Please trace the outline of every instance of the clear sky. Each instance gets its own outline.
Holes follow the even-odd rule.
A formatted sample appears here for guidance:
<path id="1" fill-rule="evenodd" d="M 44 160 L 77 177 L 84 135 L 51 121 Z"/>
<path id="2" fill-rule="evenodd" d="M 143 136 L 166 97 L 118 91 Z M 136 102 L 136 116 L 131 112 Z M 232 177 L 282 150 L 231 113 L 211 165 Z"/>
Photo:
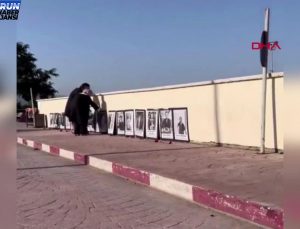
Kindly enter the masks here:
<path id="1" fill-rule="evenodd" d="M 258 51 L 251 51 L 251 41 L 260 41 L 260 35 L 263 28 L 264 10 L 267 6 L 271 8 L 270 40 L 278 40 L 282 50 L 274 52 L 274 71 L 284 71 L 291 68 L 295 59 L 299 60 L 299 52 L 295 52 L 295 44 L 299 42 L 299 36 L 292 24 L 299 24 L 293 20 L 299 19 L 300 1 L 285 0 L 261 1 L 263 0 L 240 1 L 212 0 L 208 1 L 194 0 L 48 0 L 38 1 L 34 0 L 23 0 L 17 28 L 17 40 L 29 44 L 32 51 L 38 59 L 38 67 L 49 68 L 55 67 L 60 75 L 55 81 L 55 85 L 60 94 L 67 95 L 71 89 L 86 81 L 90 83 L 95 92 L 101 92 L 199 81 L 255 74 L 261 73 Z M 291 36 L 296 33 L 297 37 Z"/>

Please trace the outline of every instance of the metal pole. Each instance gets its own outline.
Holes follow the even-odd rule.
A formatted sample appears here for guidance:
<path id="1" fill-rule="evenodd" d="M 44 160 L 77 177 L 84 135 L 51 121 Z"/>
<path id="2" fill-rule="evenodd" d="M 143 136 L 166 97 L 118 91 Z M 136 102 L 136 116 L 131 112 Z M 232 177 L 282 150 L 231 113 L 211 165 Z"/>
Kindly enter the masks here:
<path id="1" fill-rule="evenodd" d="M 271 68 L 270 72 L 274 73 L 272 72 L 274 72 L 273 59 L 273 55 L 274 49 L 270 49 L 271 55 Z M 274 44 L 275 42 L 279 42 L 277 41 L 273 41 L 269 42 Z"/>
<path id="2" fill-rule="evenodd" d="M 262 108 L 261 113 L 262 111 L 261 120 L 261 142 L 260 153 L 265 153 L 265 130 L 266 112 L 266 94 L 267 84 L 267 80 L 268 68 L 267 70 L 268 64 L 268 60 L 266 66 L 263 66 L 262 69 Z M 265 11 L 264 30 L 265 31 L 266 31 L 268 35 L 269 32 L 269 24 L 270 10 L 268 7 Z M 267 41 L 268 43 L 268 38 Z"/>
<path id="3" fill-rule="evenodd" d="M 32 88 L 30 88 L 30 92 L 31 100 L 32 109 L 33 123 L 34 128 L 35 126 L 35 113 L 34 106 L 33 95 Z"/>
<path id="4" fill-rule="evenodd" d="M 47 123 L 47 117 L 48 116 L 44 115 L 44 129 L 48 128 Z"/>
<path id="5" fill-rule="evenodd" d="M 271 59 L 272 67 L 271 72 L 273 73 L 274 72 L 273 63 L 273 50 L 271 50 Z"/>

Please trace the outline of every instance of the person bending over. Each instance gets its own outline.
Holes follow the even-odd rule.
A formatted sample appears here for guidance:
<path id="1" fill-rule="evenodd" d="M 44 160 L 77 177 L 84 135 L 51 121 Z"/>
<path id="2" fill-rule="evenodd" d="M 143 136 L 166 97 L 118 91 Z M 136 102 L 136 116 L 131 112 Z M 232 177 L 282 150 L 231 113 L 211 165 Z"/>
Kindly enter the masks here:
<path id="1" fill-rule="evenodd" d="M 83 91 L 75 97 L 76 110 L 75 114 L 74 129 L 74 133 L 76 136 L 79 135 L 88 135 L 88 131 L 87 129 L 89 116 L 90 106 L 92 106 L 95 110 L 99 110 L 99 106 L 91 100 L 91 90 L 87 89 L 83 89 Z"/>
<path id="2" fill-rule="evenodd" d="M 76 104 L 75 99 L 77 95 L 81 93 L 84 89 L 90 89 L 90 85 L 88 83 L 84 83 L 79 87 L 74 89 L 70 94 L 67 101 L 65 108 L 64 114 L 69 120 L 71 124 L 74 124 L 76 116 Z"/>

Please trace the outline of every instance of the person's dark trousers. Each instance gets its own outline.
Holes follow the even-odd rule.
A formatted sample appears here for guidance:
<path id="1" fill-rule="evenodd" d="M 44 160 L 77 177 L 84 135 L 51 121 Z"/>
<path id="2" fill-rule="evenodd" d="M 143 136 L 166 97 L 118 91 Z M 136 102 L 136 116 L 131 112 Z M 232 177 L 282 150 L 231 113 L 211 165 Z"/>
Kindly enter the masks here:
<path id="1" fill-rule="evenodd" d="M 74 132 L 75 135 L 80 135 L 80 124 L 76 122 L 73 122 Z"/>
<path id="2" fill-rule="evenodd" d="M 80 134 L 83 135 L 88 135 L 88 131 L 87 128 L 88 124 L 88 120 L 82 120 L 81 124 L 80 122 L 80 128 L 79 126 L 80 130 Z"/>

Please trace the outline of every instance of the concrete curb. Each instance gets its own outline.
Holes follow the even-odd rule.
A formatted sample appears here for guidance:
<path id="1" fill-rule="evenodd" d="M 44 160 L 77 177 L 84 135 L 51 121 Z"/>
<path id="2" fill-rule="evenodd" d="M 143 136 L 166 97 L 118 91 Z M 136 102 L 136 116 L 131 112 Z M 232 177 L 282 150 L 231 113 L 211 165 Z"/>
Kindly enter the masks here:
<path id="1" fill-rule="evenodd" d="M 237 197 L 223 194 L 215 191 L 206 189 L 201 187 L 188 184 L 145 171 L 105 160 L 60 148 L 56 146 L 53 146 L 18 137 L 17 139 L 17 143 L 52 154 L 76 161 L 125 178 L 145 185 L 170 194 L 215 210 L 227 214 L 243 219 L 262 226 L 277 229 L 283 229 L 283 210 L 271 207 L 258 203 L 241 199 Z"/>

